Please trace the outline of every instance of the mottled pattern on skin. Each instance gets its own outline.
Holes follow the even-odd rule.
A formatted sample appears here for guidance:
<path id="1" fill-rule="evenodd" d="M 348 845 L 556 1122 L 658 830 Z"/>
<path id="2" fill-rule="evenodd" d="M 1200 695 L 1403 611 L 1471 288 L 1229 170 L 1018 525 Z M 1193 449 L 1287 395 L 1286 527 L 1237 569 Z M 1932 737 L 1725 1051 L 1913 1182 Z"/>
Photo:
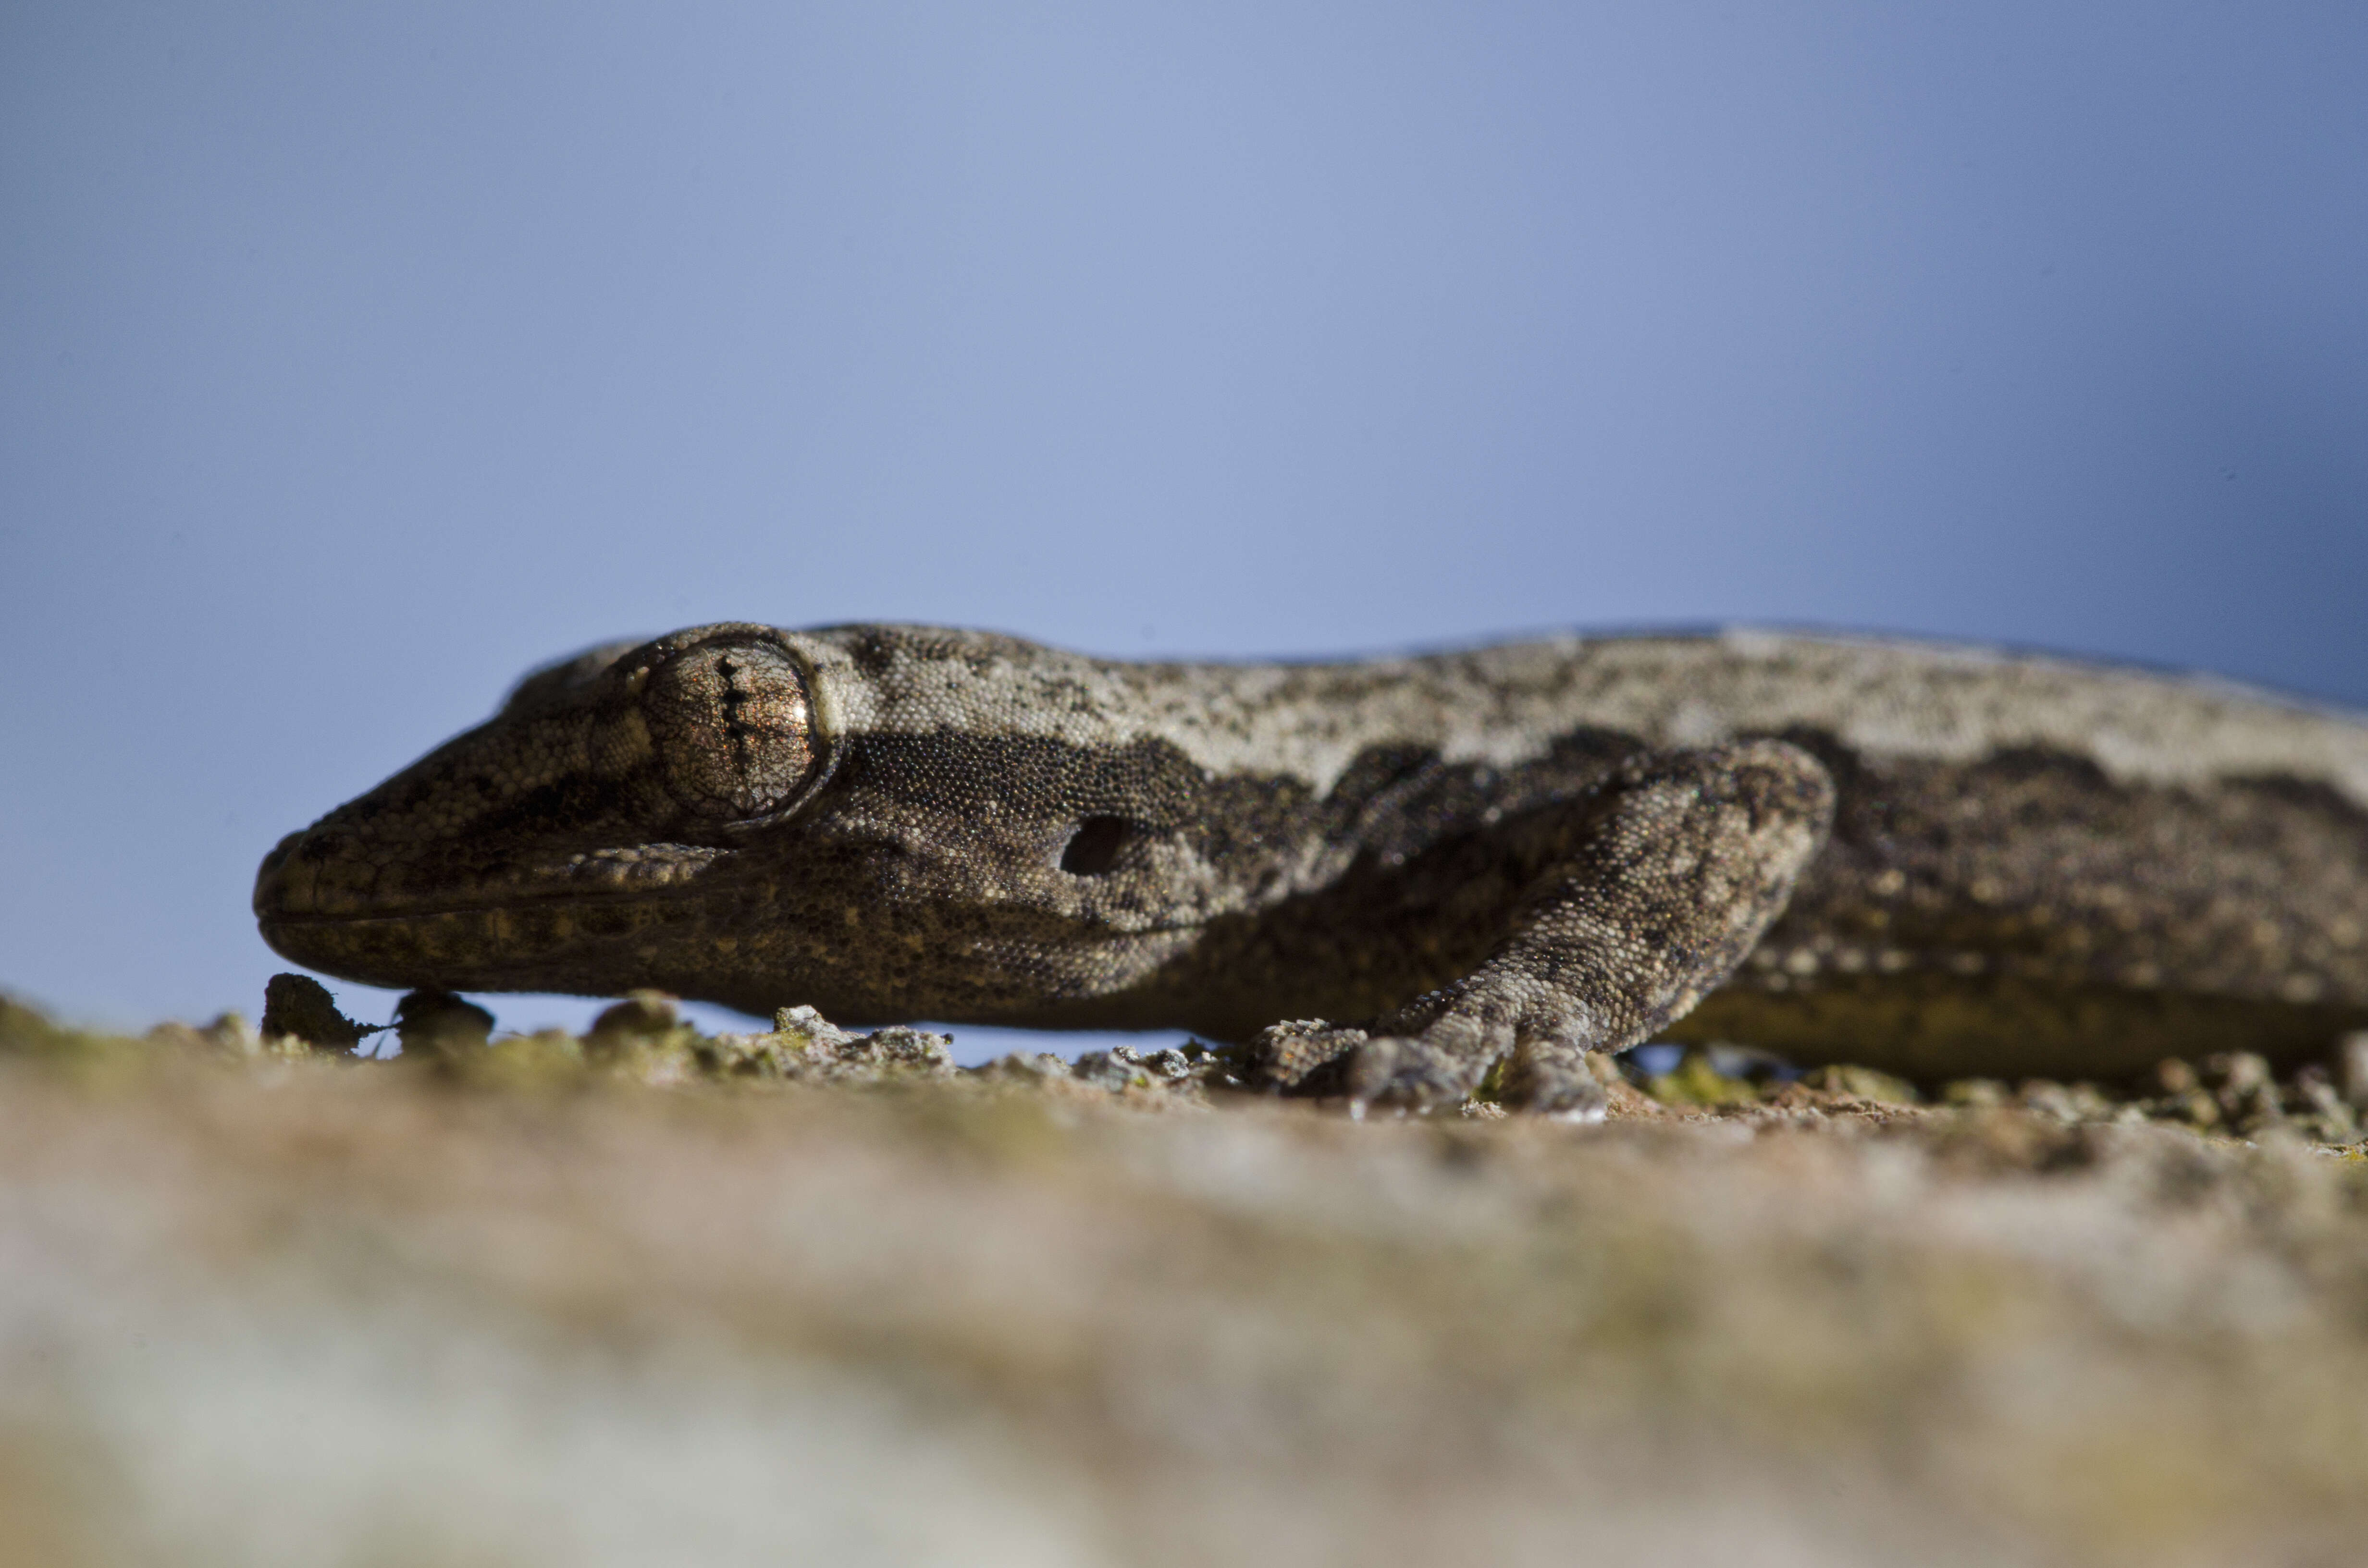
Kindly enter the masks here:
<path id="1" fill-rule="evenodd" d="M 852 1024 L 928 1018 L 1061 1027 L 1180 1027 L 1258 1046 L 1277 1085 L 1423 1107 L 1454 1101 L 1484 1082 L 1540 1109 L 1583 1109 L 1591 1090 L 1583 1054 L 1658 1036 L 1745 1039 L 1810 1061 L 1848 1057 L 1925 1076 L 2024 1071 L 2106 1076 L 2229 1040 L 2290 1058 L 2368 1018 L 2368 728 L 2357 719 L 2221 684 L 2052 659 L 1879 640 L 1764 634 L 1554 640 L 1418 657 L 1307 665 L 1155 665 L 1091 659 L 989 633 L 890 625 L 791 631 L 731 623 L 595 651 L 528 677 L 496 716 L 275 849 L 257 880 L 256 907 L 272 946 L 310 968 L 384 985 L 614 993 L 644 986 L 757 1011 L 805 1003 Z"/>

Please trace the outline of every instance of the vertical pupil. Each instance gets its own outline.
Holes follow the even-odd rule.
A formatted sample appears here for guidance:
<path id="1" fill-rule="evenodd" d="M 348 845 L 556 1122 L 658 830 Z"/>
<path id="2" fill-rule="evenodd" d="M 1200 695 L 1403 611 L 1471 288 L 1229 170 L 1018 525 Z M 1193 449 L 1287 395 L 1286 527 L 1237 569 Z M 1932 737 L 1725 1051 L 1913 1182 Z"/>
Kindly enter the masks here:
<path id="1" fill-rule="evenodd" d="M 716 669 L 723 687 L 719 699 L 723 710 L 726 732 L 731 743 L 735 761 L 746 767 L 749 738 L 741 710 L 749 699 L 737 678 L 741 672 L 740 667 L 734 665 L 729 653 L 721 653 L 716 660 Z"/>

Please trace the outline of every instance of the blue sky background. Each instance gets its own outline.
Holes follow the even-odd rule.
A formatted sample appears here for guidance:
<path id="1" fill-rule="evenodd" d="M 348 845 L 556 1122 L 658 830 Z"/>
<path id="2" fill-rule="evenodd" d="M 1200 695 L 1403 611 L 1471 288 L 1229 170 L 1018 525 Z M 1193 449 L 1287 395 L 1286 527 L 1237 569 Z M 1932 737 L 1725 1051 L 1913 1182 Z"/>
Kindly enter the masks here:
<path id="1" fill-rule="evenodd" d="M 1109 653 L 1295 654 L 1465 640 L 1529 628 L 1748 619 L 1903 629 L 2192 665 L 2368 706 L 2368 8 L 2352 3 L 1581 5 L 1225 4 L 132 6 L 0 6 L 0 984 L 82 1018 L 128 1025 L 257 1006 L 273 958 L 246 913 L 253 866 L 272 842 L 484 714 L 522 668 L 585 642 L 724 618 L 796 624 L 886 617 L 991 626 Z M 581 1003 L 494 998 L 506 1025 L 581 1019 Z M 340 986 L 352 1011 L 383 1018 L 389 995 Z"/>

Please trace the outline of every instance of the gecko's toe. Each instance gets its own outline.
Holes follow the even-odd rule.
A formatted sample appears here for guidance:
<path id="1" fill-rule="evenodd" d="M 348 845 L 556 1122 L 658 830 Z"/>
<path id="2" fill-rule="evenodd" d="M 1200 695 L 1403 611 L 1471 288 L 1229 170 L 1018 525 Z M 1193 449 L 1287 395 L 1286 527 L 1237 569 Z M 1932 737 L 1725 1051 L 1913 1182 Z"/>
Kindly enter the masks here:
<path id="1" fill-rule="evenodd" d="M 1455 1109 L 1468 1098 L 1486 1067 L 1419 1038 L 1369 1035 L 1366 1030 L 1309 1020 L 1274 1025 L 1259 1034 L 1249 1049 L 1251 1084 L 1294 1097 L 1347 1099 L 1352 1114 L 1361 1117 L 1370 1108 L 1422 1114 Z M 1558 1110 L 1579 1102 L 1577 1090 L 1539 1108 Z"/>
<path id="2" fill-rule="evenodd" d="M 1422 1114 L 1456 1108 L 1470 1096 L 1477 1078 L 1469 1062 L 1414 1038 L 1385 1037 L 1365 1040 L 1344 1062 L 1345 1089 L 1359 1115 L 1371 1106 Z"/>
<path id="3" fill-rule="evenodd" d="M 1257 1089 L 1304 1096 L 1336 1095 L 1345 1092 L 1338 1070 L 1346 1058 L 1366 1043 L 1366 1031 L 1313 1019 L 1281 1022 L 1262 1030 L 1247 1047 L 1245 1081 Z"/>
<path id="4" fill-rule="evenodd" d="M 1586 1124 L 1604 1120 L 1609 1110 L 1609 1096 L 1582 1056 L 1565 1060 L 1516 1060 L 1504 1076 L 1502 1101 L 1508 1109 Z"/>

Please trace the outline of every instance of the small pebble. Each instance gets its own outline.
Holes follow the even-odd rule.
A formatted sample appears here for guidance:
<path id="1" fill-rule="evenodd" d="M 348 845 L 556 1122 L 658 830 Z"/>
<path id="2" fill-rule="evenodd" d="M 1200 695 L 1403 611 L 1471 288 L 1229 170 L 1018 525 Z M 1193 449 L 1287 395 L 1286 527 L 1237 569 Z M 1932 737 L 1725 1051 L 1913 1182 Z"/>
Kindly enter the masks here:
<path id="1" fill-rule="evenodd" d="M 440 990 L 422 989 L 406 994 L 396 1005 L 394 1027 L 404 1053 L 450 1054 L 482 1048 L 488 1043 L 495 1021 L 492 1013 L 453 994 Z"/>
<path id="2" fill-rule="evenodd" d="M 370 1029 L 341 1014 L 330 992 L 317 980 L 297 972 L 276 973 L 267 982 L 264 1009 L 258 1033 L 265 1040 L 285 1039 L 298 1040 L 325 1052 L 350 1052 Z"/>
<path id="3" fill-rule="evenodd" d="M 584 1038 L 585 1046 L 597 1056 L 612 1055 L 625 1048 L 631 1041 L 662 1037 L 678 1025 L 674 998 L 658 991 L 634 991 L 597 1016 Z"/>
<path id="4" fill-rule="evenodd" d="M 2262 1088 L 2271 1083 L 2271 1074 L 2266 1058 L 2252 1052 L 2220 1053 L 2207 1058 L 2204 1064 L 2206 1077 L 2215 1081 L 2223 1096 L 2239 1095 Z"/>
<path id="5" fill-rule="evenodd" d="M 2344 1098 L 2357 1110 L 2368 1111 L 2368 1030 L 2347 1033 L 2338 1041 L 2337 1057 L 2338 1066 L 2337 1080 Z"/>

